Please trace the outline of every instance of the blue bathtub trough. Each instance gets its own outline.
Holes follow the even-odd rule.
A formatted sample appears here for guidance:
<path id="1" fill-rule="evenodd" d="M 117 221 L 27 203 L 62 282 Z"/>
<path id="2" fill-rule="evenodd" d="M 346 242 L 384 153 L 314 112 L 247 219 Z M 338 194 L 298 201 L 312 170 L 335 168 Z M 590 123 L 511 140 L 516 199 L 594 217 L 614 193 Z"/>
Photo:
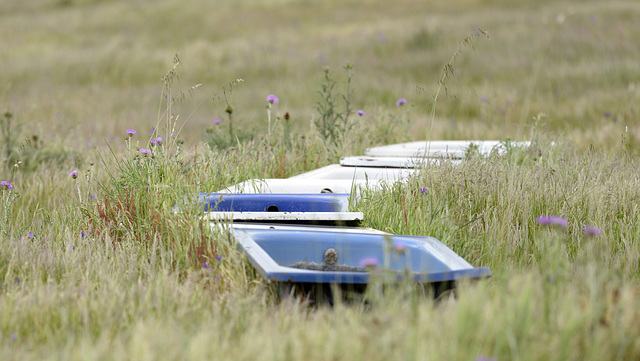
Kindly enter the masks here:
<path id="1" fill-rule="evenodd" d="M 474 279 L 490 276 L 490 270 L 485 267 L 475 268 L 435 238 L 431 237 L 401 236 L 350 228 L 332 227 L 293 227 L 267 226 L 250 229 L 234 228 L 233 233 L 238 245 L 247 255 L 250 262 L 266 280 L 277 282 L 308 283 L 319 284 L 367 284 L 373 275 L 384 273 L 398 280 L 408 277 L 415 282 L 430 283 L 455 281 L 464 278 Z"/>

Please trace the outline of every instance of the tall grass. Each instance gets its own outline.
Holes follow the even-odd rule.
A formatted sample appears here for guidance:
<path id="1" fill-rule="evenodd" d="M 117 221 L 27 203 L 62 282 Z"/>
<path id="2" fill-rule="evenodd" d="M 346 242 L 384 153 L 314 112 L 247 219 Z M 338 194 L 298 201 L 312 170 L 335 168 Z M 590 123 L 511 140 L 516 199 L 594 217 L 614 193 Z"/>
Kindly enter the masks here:
<path id="1" fill-rule="evenodd" d="M 13 185 L 0 187 L 0 359 L 322 359 L 529 360 L 552 359 L 633 360 L 640 356 L 640 256 L 637 97 L 638 50 L 630 41 L 636 32 L 640 10 L 634 1 L 538 3 L 534 6 L 504 1 L 396 2 L 331 2 L 331 6 L 308 3 L 261 1 L 218 2 L 162 0 L 150 7 L 136 1 L 44 1 L 0 4 L 1 45 L 12 51 L 0 52 L 0 111 L 11 115 L 11 128 L 4 127 L 0 179 Z M 436 236 L 473 265 L 491 267 L 493 278 L 459 285 L 457 297 L 434 300 L 404 287 L 372 287 L 369 305 L 337 303 L 333 308 L 310 308 L 302 301 L 278 298 L 273 286 L 260 278 L 224 232 L 200 220 L 201 210 L 189 201 L 194 193 L 214 191 L 250 178 L 287 177 L 337 161 L 340 155 L 355 155 L 372 145 L 421 139 L 428 129 L 430 139 L 496 138 L 533 140 L 535 146 L 488 157 L 470 157 L 459 165 L 427 166 L 403 184 L 389 184 L 379 191 L 365 190 L 355 207 L 366 215 L 364 225 L 400 234 Z M 313 125 L 325 65 L 336 70 L 348 63 L 354 64 L 349 109 L 362 109 L 367 115 L 354 117 L 332 152 Z M 477 27 L 490 31 L 492 39 L 455 59 L 456 76 L 448 79 L 447 92 L 435 99 L 439 111 L 430 114 L 443 64 L 454 53 L 459 40 Z M 270 136 L 265 97 L 271 93 L 279 97 Z M 213 138 L 216 117 L 221 120 L 223 142 Z M 546 224 L 542 215 L 566 219 L 566 225 Z M 245 81 L 230 94 L 230 83 L 239 78 Z M 402 97 L 408 102 L 400 107 L 393 104 Z M 347 81 L 336 76 L 338 89 Z"/>

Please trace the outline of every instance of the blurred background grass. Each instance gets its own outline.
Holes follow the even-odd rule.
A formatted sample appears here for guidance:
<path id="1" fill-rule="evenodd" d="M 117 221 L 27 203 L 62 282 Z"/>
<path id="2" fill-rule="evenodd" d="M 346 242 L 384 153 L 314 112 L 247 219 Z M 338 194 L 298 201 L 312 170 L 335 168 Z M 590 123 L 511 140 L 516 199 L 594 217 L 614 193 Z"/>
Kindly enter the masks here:
<path id="1" fill-rule="evenodd" d="M 181 57 L 179 88 L 186 92 L 192 85 L 203 84 L 184 101 L 178 112 L 186 123 L 181 135 L 190 143 L 201 141 L 204 128 L 211 127 L 212 119 L 224 117 L 223 87 L 239 78 L 245 80 L 233 93 L 230 100 L 239 126 L 262 132 L 266 127 L 264 98 L 271 93 L 280 97 L 279 113 L 290 112 L 293 130 L 307 129 L 312 118 L 323 67 L 328 66 L 338 73 L 347 62 L 355 67 L 353 106 L 365 110 L 371 118 L 379 117 L 402 96 L 414 107 L 412 139 L 528 138 L 536 114 L 543 112 L 550 116 L 539 127 L 565 135 L 576 143 L 591 143 L 603 146 L 618 139 L 627 125 L 630 133 L 638 135 L 640 51 L 633 38 L 640 32 L 640 4 L 635 1 L 445 1 L 227 1 L 173 0 L 145 1 L 35 0 L 27 2 L 11 0 L 0 3 L 0 63 L 0 108 L 14 113 L 28 135 L 37 134 L 45 142 L 85 151 L 123 137 L 125 128 L 150 129 L 156 124 L 162 76 L 171 66 L 174 53 Z M 455 75 L 447 84 L 447 96 L 442 96 L 431 135 L 428 115 L 440 73 L 462 39 L 478 28 L 489 32 L 490 40 L 479 39 L 454 63 Z"/>

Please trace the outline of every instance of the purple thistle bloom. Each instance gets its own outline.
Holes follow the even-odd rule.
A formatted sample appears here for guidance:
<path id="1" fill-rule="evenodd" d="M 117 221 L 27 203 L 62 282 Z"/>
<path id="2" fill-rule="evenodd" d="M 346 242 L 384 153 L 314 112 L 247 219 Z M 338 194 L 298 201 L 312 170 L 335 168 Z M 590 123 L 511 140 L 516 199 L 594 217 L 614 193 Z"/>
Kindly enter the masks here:
<path id="1" fill-rule="evenodd" d="M 599 236 L 602 234 L 602 230 L 599 228 L 595 226 L 585 225 L 583 228 L 583 233 L 586 235 L 595 236 Z"/>
<path id="2" fill-rule="evenodd" d="M 567 219 L 560 217 L 556 216 L 552 216 L 551 219 L 551 223 L 562 227 L 567 227 L 568 223 Z"/>
<path id="3" fill-rule="evenodd" d="M 35 238 L 35 234 L 31 232 L 29 232 L 28 235 L 29 238 Z"/>
<path id="4" fill-rule="evenodd" d="M 536 220 L 537 223 L 541 225 L 547 225 L 551 224 L 551 222 L 550 217 L 546 216 L 539 216 Z"/>
<path id="5" fill-rule="evenodd" d="M 356 110 L 356 114 L 360 116 L 363 116 L 367 114 L 363 111 L 362 110 L 358 110 L 357 112 Z"/>
<path id="6" fill-rule="evenodd" d="M 79 235 L 80 236 L 83 238 L 86 236 L 84 232 L 80 232 Z"/>
<path id="7" fill-rule="evenodd" d="M 156 140 L 155 139 L 151 139 L 149 142 L 150 144 L 155 145 L 156 144 Z"/>
<path id="8" fill-rule="evenodd" d="M 223 121 L 221 119 L 217 118 L 215 119 L 213 119 L 213 123 L 215 124 L 219 124 Z"/>
<path id="9" fill-rule="evenodd" d="M 78 174 L 78 172 L 79 171 L 75 170 L 71 172 L 70 172 L 69 176 L 73 178 L 74 179 L 76 179 Z"/>
<path id="10" fill-rule="evenodd" d="M 92 195 L 94 194 L 90 195 L 91 200 L 92 199 L 95 199 L 96 197 L 96 195 Z"/>
<path id="11" fill-rule="evenodd" d="M 268 96 L 267 95 L 266 101 L 271 104 L 277 104 L 279 103 L 279 99 L 274 95 L 272 94 Z"/>
<path id="12" fill-rule="evenodd" d="M 5 188 L 10 190 L 13 189 L 13 185 L 12 185 L 7 181 L 1 181 L 0 184 L 1 186 L 5 187 Z"/>
<path id="13" fill-rule="evenodd" d="M 141 148 L 140 151 L 140 153 L 147 154 L 151 154 L 151 151 L 147 149 L 143 148 Z"/>
<path id="14" fill-rule="evenodd" d="M 362 267 L 376 267 L 379 263 L 378 259 L 374 257 L 367 257 L 360 260 L 359 265 Z"/>
<path id="15" fill-rule="evenodd" d="M 161 137 L 157 137 L 155 141 L 156 141 L 156 143 L 160 144 L 163 140 Z"/>
<path id="16" fill-rule="evenodd" d="M 420 189 L 420 193 L 423 194 L 425 194 L 427 189 L 425 188 L 427 187 L 421 187 Z"/>
<path id="17" fill-rule="evenodd" d="M 208 269 L 209 268 L 207 264 L 208 263 L 203 263 L 203 268 Z"/>
<path id="18" fill-rule="evenodd" d="M 404 98 L 402 98 L 397 101 L 396 101 L 395 105 L 398 106 L 399 106 L 403 105 L 407 103 L 407 100 Z"/>
<path id="19" fill-rule="evenodd" d="M 221 255 L 217 255 L 219 256 L 216 256 L 216 260 L 218 260 L 218 261 L 222 260 L 222 256 Z"/>
<path id="20" fill-rule="evenodd" d="M 405 248 L 406 248 L 404 243 L 400 242 L 396 242 L 394 245 L 394 247 L 396 251 L 401 253 L 404 252 Z"/>
<path id="21" fill-rule="evenodd" d="M 485 96 L 483 96 L 479 98 L 480 102 L 488 102 L 489 100 L 489 98 Z"/>
<path id="22" fill-rule="evenodd" d="M 136 131 L 132 129 L 127 129 L 127 131 L 126 131 L 129 136 L 130 137 L 136 134 Z"/>
<path id="23" fill-rule="evenodd" d="M 564 218 L 557 216 L 539 216 L 536 220 L 537 223 L 541 225 L 556 225 L 561 227 L 566 228 L 568 224 L 568 221 Z"/>

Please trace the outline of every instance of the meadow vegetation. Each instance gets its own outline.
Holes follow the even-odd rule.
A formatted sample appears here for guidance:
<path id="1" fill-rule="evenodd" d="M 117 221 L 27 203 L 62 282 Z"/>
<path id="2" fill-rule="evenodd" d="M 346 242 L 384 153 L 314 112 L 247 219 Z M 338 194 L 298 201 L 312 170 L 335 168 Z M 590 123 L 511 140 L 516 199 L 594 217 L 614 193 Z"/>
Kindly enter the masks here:
<path id="1" fill-rule="evenodd" d="M 0 359 L 130 360 L 177 359 L 522 360 L 632 360 L 640 358 L 640 123 L 640 50 L 633 40 L 640 31 L 640 5 L 635 1 L 524 1 L 490 0 L 414 1 L 160 0 L 152 3 L 136 0 L 38 0 L 0 2 L 0 181 Z M 273 286 L 261 279 L 225 235 L 200 219 L 201 209 L 189 202 L 191 194 L 214 191 L 247 179 L 287 177 L 336 162 L 342 155 L 359 155 L 369 146 L 424 139 L 532 140 L 532 148 L 511 147 L 505 155 L 470 156 L 461 165 L 428 165 L 405 183 L 387 185 L 381 190 L 364 190 L 354 208 L 365 213 L 363 225 L 398 234 L 435 236 L 475 266 L 491 267 L 492 278 L 459 286 L 457 297 L 435 301 L 404 285 L 371 288 L 367 304 L 337 304 L 333 307 L 310 307 L 299 300 L 279 300 Z"/>

